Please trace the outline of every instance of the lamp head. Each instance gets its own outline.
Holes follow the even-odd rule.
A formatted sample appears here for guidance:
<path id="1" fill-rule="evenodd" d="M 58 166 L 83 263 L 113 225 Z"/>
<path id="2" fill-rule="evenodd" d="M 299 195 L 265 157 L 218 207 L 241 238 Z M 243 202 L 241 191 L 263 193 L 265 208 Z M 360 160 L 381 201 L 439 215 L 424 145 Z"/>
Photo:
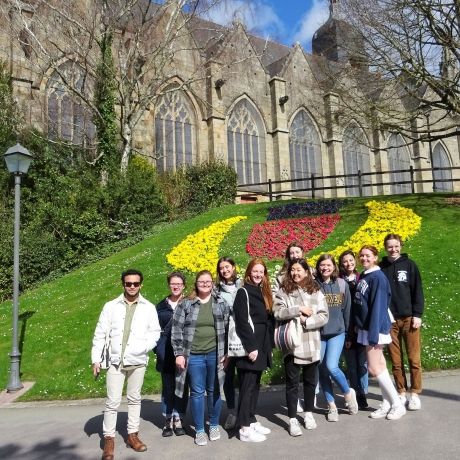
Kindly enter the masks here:
<path id="1" fill-rule="evenodd" d="M 32 161 L 33 157 L 27 149 L 20 144 L 18 142 L 16 145 L 8 149 L 4 154 L 4 158 L 9 172 L 16 175 L 26 174 Z"/>

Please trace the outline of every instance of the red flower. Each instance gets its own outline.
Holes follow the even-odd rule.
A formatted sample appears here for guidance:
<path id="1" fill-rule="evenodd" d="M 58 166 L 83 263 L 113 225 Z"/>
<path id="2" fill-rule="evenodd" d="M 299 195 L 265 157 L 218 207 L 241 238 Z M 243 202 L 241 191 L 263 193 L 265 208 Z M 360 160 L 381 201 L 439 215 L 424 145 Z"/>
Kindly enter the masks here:
<path id="1" fill-rule="evenodd" d="M 338 214 L 333 215 L 329 214 L 315 217 L 307 217 L 296 219 L 280 220 L 268 221 L 262 224 L 255 224 L 252 229 L 246 244 L 246 251 L 252 257 L 265 257 L 269 259 L 283 258 L 285 253 L 286 248 L 291 242 L 296 241 L 303 245 L 306 253 L 322 243 L 333 230 L 341 218 Z"/>

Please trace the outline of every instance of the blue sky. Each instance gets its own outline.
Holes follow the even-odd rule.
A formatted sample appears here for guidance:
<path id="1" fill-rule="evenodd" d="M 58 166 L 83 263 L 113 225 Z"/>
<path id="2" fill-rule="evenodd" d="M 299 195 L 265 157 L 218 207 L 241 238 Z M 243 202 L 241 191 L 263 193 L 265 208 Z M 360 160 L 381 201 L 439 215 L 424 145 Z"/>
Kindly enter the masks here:
<path id="1" fill-rule="evenodd" d="M 329 13 L 329 0 L 223 0 L 218 7 L 213 9 L 208 15 L 209 19 L 224 25 L 237 18 L 245 24 L 248 30 L 265 38 L 269 36 L 272 40 L 278 41 L 289 46 L 299 41 L 306 50 L 311 50 L 311 38 L 316 29 L 327 20 Z"/>

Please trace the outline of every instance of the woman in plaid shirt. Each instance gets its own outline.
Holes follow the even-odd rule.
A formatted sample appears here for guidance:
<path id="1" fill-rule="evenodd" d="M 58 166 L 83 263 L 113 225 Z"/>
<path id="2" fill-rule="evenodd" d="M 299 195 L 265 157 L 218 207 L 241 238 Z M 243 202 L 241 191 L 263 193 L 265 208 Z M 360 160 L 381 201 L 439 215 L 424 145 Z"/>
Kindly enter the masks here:
<path id="1" fill-rule="evenodd" d="M 196 432 L 195 443 L 201 446 L 208 444 L 204 428 L 205 406 L 210 417 L 209 440 L 214 441 L 220 439 L 219 418 L 221 409 L 220 386 L 224 384 L 225 375 L 223 364 L 225 357 L 225 338 L 229 315 L 229 307 L 214 288 L 211 272 L 205 270 L 196 274 L 195 289 L 191 296 L 180 303 L 174 311 L 171 341 L 176 359 L 177 374 L 176 379 L 176 395 L 182 397 L 187 374 L 190 381 L 190 404 Z M 217 374 L 218 380 L 214 379 Z"/>

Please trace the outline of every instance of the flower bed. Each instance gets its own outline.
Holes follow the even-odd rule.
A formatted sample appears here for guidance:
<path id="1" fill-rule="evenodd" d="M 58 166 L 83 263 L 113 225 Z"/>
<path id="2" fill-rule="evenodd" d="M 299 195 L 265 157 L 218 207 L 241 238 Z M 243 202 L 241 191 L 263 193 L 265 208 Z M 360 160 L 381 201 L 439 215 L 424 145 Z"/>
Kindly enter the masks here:
<path id="1" fill-rule="evenodd" d="M 384 247 L 384 239 L 387 234 L 392 233 L 399 234 L 404 241 L 413 236 L 418 232 L 421 226 L 421 218 L 410 209 L 406 208 L 394 203 L 386 202 L 369 201 L 365 204 L 369 211 L 369 216 L 365 223 L 347 240 L 339 246 L 332 250 L 327 252 L 332 255 L 337 259 L 344 250 L 351 249 L 356 255 L 363 245 L 374 245 L 380 252 Z M 310 264 L 315 265 L 318 255 L 308 259 Z"/>
<path id="2" fill-rule="evenodd" d="M 270 221 L 254 225 L 248 238 L 246 245 L 246 250 L 251 257 L 265 257 L 269 259 L 283 258 L 287 247 L 291 242 L 296 241 L 303 245 L 305 251 L 309 251 L 321 244 L 334 229 L 340 219 L 340 215 L 324 215 L 316 217 L 306 217 L 298 219 L 294 219 Z"/>
<path id="3" fill-rule="evenodd" d="M 329 214 L 336 214 L 343 205 L 350 201 L 346 200 L 332 199 L 334 200 L 329 200 L 309 201 L 301 203 L 295 203 L 279 206 L 269 208 L 269 214 L 267 218 L 267 221 L 291 218 L 297 218 L 307 216 Z"/>
<path id="4" fill-rule="evenodd" d="M 237 216 L 225 220 L 216 222 L 194 234 L 189 235 L 170 251 L 166 257 L 169 264 L 178 270 L 185 270 L 195 273 L 204 270 L 208 270 L 214 273 L 219 256 L 218 251 L 221 243 L 232 226 L 241 221 L 248 218 L 245 216 Z"/>

